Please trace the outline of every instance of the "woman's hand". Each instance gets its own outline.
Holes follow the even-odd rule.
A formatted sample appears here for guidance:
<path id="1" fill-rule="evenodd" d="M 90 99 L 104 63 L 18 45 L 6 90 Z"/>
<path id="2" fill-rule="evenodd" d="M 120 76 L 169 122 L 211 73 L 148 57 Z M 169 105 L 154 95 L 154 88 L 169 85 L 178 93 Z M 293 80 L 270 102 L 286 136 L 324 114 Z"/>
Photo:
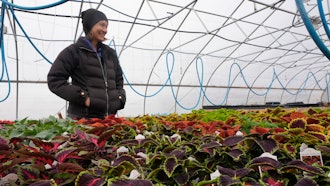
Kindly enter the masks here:
<path id="1" fill-rule="evenodd" d="M 90 98 L 88 96 L 85 101 L 85 106 L 88 107 L 90 106 Z"/>

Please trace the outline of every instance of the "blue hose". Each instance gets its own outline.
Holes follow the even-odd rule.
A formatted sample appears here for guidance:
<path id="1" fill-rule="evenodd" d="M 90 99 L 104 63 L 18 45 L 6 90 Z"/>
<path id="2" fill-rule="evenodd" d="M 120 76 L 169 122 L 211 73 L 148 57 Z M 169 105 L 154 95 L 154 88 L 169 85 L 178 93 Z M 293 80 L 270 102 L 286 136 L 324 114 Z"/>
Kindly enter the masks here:
<path id="1" fill-rule="evenodd" d="M 6 74 L 7 79 L 8 89 L 7 93 L 4 97 L 0 99 L 0 102 L 6 101 L 9 96 L 11 91 L 11 84 L 7 66 L 5 57 L 4 46 L 4 35 L 3 30 L 4 22 L 5 10 L 8 5 L 9 10 L 11 11 L 15 21 L 16 21 L 22 30 L 24 34 L 30 42 L 32 45 L 43 58 L 47 60 L 47 62 L 51 63 L 37 48 L 28 36 L 14 14 L 13 7 L 18 9 L 29 10 L 37 10 L 49 8 L 62 4 L 68 1 L 69 0 L 60 0 L 56 2 L 49 4 L 41 6 L 27 7 L 18 5 L 11 3 L 6 0 L 1 0 L 2 4 L 1 11 L 1 18 L 0 22 L 1 26 L 0 35 L 0 47 L 1 51 L 2 67 L 0 79 L 1 82 Z"/>
<path id="2" fill-rule="evenodd" d="M 316 44 L 323 53 L 329 60 L 330 58 L 330 52 L 318 35 L 315 30 L 310 20 L 303 4 L 302 0 L 296 0 L 296 5 L 297 3 L 298 10 L 305 25 L 310 35 Z"/>
<path id="3" fill-rule="evenodd" d="M 8 5 L 9 6 L 19 9 L 28 10 L 37 10 L 50 8 L 64 3 L 68 1 L 69 0 L 60 0 L 56 2 L 46 5 L 38 6 L 29 7 L 17 5 L 9 2 L 6 0 L 2 0 L 0 1 Z"/>
<path id="4" fill-rule="evenodd" d="M 323 9 L 322 0 L 318 0 L 318 7 L 320 15 L 320 17 L 322 21 L 323 26 L 328 37 L 329 40 L 330 38 L 330 32 L 327 21 L 326 20 L 325 15 Z"/>
<path id="5" fill-rule="evenodd" d="M 2 64 L 2 68 L 1 72 L 0 81 L 2 81 L 4 77 L 5 74 L 7 78 L 8 90 L 6 95 L 5 97 L 0 99 L 0 103 L 4 101 L 9 97 L 11 90 L 10 80 L 8 70 L 5 59 L 5 54 L 3 49 L 4 43 L 3 34 L 3 30 L 2 28 L 0 32 L 0 42 L 1 52 Z M 4 11 L 6 7 L 2 2 L 1 13 L 1 28 L 3 27 L 4 20 L 3 19 L 4 15 Z"/>

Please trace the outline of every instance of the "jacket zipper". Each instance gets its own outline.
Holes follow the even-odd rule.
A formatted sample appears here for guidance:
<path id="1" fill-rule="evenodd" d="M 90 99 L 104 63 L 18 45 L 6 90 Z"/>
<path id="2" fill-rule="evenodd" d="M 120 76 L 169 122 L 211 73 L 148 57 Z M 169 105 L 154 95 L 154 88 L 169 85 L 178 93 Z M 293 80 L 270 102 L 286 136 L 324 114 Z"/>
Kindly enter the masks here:
<path id="1" fill-rule="evenodd" d="M 105 116 L 108 116 L 109 114 L 109 102 L 108 87 L 107 76 L 104 66 L 103 67 L 102 62 L 100 58 L 97 53 L 98 52 L 96 52 L 93 50 L 83 47 L 82 48 L 84 49 L 91 52 L 95 53 L 97 57 L 101 67 L 103 79 L 105 84 L 106 100 L 106 104 L 107 106 Z"/>
<path id="2" fill-rule="evenodd" d="M 107 108 L 106 112 L 106 116 L 110 115 L 109 114 L 109 101 L 108 88 L 107 75 L 106 70 L 105 72 L 106 66 L 104 62 L 104 67 L 100 58 L 97 54 L 96 52 L 96 54 L 101 67 L 103 77 L 105 85 L 106 99 Z"/>

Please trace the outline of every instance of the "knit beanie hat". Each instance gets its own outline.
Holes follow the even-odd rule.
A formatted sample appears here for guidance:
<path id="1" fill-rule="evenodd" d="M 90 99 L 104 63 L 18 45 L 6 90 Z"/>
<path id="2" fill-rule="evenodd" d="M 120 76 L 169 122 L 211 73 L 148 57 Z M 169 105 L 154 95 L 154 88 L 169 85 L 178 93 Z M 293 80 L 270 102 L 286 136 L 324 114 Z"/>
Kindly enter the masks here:
<path id="1" fill-rule="evenodd" d="M 95 24 L 100 21 L 103 20 L 108 21 L 108 20 L 105 14 L 95 9 L 91 8 L 91 9 L 86 10 L 81 13 L 82 17 L 83 30 L 85 33 L 87 35 Z"/>

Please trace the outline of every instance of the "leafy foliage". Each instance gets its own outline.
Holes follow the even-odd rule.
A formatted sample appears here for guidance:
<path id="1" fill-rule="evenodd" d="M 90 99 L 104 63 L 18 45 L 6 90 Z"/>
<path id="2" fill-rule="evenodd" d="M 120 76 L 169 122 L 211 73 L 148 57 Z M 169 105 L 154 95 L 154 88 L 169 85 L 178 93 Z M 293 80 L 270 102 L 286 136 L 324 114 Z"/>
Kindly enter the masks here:
<path id="1" fill-rule="evenodd" d="M 19 177 L 14 182 L 18 185 L 122 185 L 207 185 L 215 184 L 222 185 L 302 185 L 306 183 L 310 185 L 330 185 L 328 175 L 330 171 L 329 123 L 330 119 L 328 110 L 309 109 L 305 111 L 287 110 L 279 108 L 253 111 L 245 111 L 222 109 L 211 111 L 200 110 L 187 114 L 179 115 L 175 113 L 165 116 L 152 116 L 146 115 L 133 118 L 117 118 L 113 114 L 103 119 L 92 118 L 76 121 L 51 117 L 40 121 L 24 119 L 20 121 L 1 123 L 0 138 L 0 183 L 6 175 L 15 174 Z M 324 166 L 316 164 L 311 165 L 299 160 L 299 149 L 302 142 L 322 152 Z M 278 156 L 277 160 L 259 156 L 265 152 Z M 258 167 L 267 167 L 260 175 Z"/>
<path id="2" fill-rule="evenodd" d="M 85 126 L 80 126 L 75 124 L 73 120 L 67 119 L 60 119 L 53 117 L 55 116 L 49 116 L 51 117 L 45 119 L 39 120 L 30 120 L 27 118 L 23 119 L 19 121 L 11 122 L 7 121 L 6 123 L 0 123 L 1 128 L 0 132 L 0 136 L 5 137 L 11 138 L 18 137 L 31 137 L 38 138 L 46 140 L 49 140 L 56 136 L 61 134 L 65 132 L 69 133 L 73 132 L 74 128 L 79 127 L 83 127 Z"/>

